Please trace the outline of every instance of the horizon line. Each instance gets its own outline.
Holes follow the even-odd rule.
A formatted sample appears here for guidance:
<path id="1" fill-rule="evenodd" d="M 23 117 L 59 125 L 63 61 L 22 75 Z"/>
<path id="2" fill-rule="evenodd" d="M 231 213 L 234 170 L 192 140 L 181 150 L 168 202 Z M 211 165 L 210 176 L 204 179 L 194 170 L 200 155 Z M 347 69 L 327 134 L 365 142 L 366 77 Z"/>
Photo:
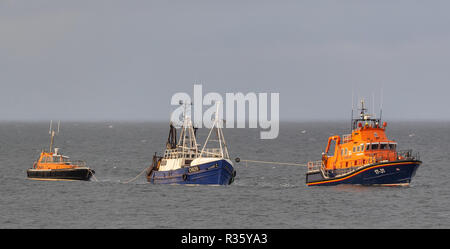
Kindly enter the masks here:
<path id="1" fill-rule="evenodd" d="M 170 122 L 170 120 L 152 119 L 53 119 L 55 120 L 59 120 L 62 122 L 73 122 L 90 123 L 113 122 L 122 122 L 126 123 L 126 122 L 130 123 L 137 122 L 150 122 L 161 123 Z M 398 122 L 450 122 L 450 118 L 448 119 L 423 118 L 422 119 L 418 118 L 409 118 L 401 119 L 396 118 L 392 119 L 383 120 L 389 123 L 389 121 Z M 335 119 L 333 120 L 327 119 L 280 119 L 279 122 L 292 123 L 315 122 L 349 122 L 349 119 Z M 29 123 L 39 123 L 50 122 L 51 119 L 5 119 L 0 119 L 0 123 L 16 122 Z M 245 123 L 246 124 L 248 123 L 248 119 Z M 236 121 L 235 124 L 239 124 Z"/>

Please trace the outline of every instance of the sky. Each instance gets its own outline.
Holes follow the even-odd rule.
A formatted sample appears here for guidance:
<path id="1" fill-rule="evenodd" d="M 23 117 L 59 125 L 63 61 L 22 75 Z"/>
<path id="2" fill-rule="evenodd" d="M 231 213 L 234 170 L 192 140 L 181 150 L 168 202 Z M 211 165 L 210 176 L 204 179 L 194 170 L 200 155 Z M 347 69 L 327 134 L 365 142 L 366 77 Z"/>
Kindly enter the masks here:
<path id="1" fill-rule="evenodd" d="M 349 120 L 353 101 L 361 97 L 378 109 L 382 102 L 384 120 L 450 120 L 449 96 L 450 88 L 450 1 L 383 0 L 377 1 L 327 1 L 323 0 L 299 1 L 196 0 L 172 1 L 133 0 L 121 1 L 79 0 L 75 1 L 53 0 L 28 1 L 20 0 L 0 0 L 0 121 L 46 121 L 52 119 L 88 121 L 111 120 L 143 120 L 166 121 L 176 107 L 170 105 L 171 97 L 178 92 L 193 94 L 193 84 L 203 84 L 203 92 L 232 93 L 280 93 L 280 119 L 288 121 L 331 120 Z"/>

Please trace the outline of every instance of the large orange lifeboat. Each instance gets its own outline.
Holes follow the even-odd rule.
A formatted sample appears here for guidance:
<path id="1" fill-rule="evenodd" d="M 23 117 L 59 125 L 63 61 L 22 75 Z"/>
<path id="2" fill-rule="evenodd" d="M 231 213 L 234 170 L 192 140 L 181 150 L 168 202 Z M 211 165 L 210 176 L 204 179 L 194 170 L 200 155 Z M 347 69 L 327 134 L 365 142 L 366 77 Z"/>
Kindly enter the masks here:
<path id="1" fill-rule="evenodd" d="M 370 115 L 366 113 L 367 110 L 364 105 L 364 99 L 361 103 L 360 115 L 357 119 L 352 117 L 352 133 L 347 135 L 330 137 L 325 151 L 322 155 L 322 161 L 308 162 L 308 171 L 306 175 L 306 182 L 307 186 L 349 184 L 374 185 L 397 186 L 409 185 L 417 169 L 421 164 L 418 153 L 413 153 L 412 150 L 402 151 L 397 151 L 397 142 L 389 139 L 386 135 L 387 122 L 381 123 L 381 118 L 374 118 Z M 334 144 L 334 152 L 330 150 Z"/>

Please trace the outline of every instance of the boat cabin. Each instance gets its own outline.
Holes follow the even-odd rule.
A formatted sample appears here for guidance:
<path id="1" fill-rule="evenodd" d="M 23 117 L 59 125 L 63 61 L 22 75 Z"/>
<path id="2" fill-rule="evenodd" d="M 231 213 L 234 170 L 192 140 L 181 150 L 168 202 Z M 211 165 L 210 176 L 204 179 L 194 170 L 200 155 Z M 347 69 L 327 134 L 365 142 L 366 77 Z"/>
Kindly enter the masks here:
<path id="1" fill-rule="evenodd" d="M 387 124 L 385 121 L 381 126 L 381 120 L 374 118 L 370 115 L 366 114 L 366 109 L 364 107 L 364 101 L 362 101 L 361 113 L 359 118 L 352 119 L 352 132 L 353 133 L 341 136 L 333 136 L 329 138 L 327 146 L 322 158 L 322 163 L 326 170 L 344 169 L 348 169 L 378 162 L 385 161 L 392 161 L 398 159 L 397 144 L 394 140 L 389 140 L 386 135 L 386 130 Z M 330 156 L 329 151 L 333 141 L 335 142 L 334 146 L 334 154 Z"/>
<path id="2" fill-rule="evenodd" d="M 55 148 L 54 153 L 50 152 L 42 151 L 38 160 L 35 162 L 34 167 L 36 169 L 59 169 L 74 168 L 82 166 L 85 166 L 85 163 L 80 161 L 76 162 L 72 162 L 69 157 L 60 154 L 58 148 Z"/>

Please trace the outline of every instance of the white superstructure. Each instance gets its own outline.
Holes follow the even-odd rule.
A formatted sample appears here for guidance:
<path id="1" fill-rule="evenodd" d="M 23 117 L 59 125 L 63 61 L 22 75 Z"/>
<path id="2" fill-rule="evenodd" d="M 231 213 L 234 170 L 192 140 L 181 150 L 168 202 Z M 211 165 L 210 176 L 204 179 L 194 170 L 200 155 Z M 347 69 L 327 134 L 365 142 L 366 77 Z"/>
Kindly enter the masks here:
<path id="1" fill-rule="evenodd" d="M 170 140 L 168 141 L 166 150 L 160 164 L 158 171 L 165 171 L 176 170 L 185 167 L 193 166 L 223 159 L 226 159 L 231 164 L 227 147 L 221 126 L 219 122 L 224 122 L 219 119 L 218 111 L 220 102 L 217 105 L 217 110 L 215 114 L 215 119 L 204 145 L 200 151 L 199 149 L 200 145 L 197 143 L 196 136 L 196 130 L 193 126 L 191 119 L 186 116 L 186 112 L 185 110 L 183 124 L 181 128 L 180 138 L 178 142 L 174 147 Z M 206 147 L 210 141 L 214 141 L 218 142 L 218 148 L 208 148 Z M 171 133 L 169 136 L 169 140 L 171 135 L 175 137 L 172 141 L 176 140 L 176 132 L 172 130 L 175 129 L 171 124 Z M 217 135 L 217 140 L 212 140 L 211 136 L 213 132 Z"/>

